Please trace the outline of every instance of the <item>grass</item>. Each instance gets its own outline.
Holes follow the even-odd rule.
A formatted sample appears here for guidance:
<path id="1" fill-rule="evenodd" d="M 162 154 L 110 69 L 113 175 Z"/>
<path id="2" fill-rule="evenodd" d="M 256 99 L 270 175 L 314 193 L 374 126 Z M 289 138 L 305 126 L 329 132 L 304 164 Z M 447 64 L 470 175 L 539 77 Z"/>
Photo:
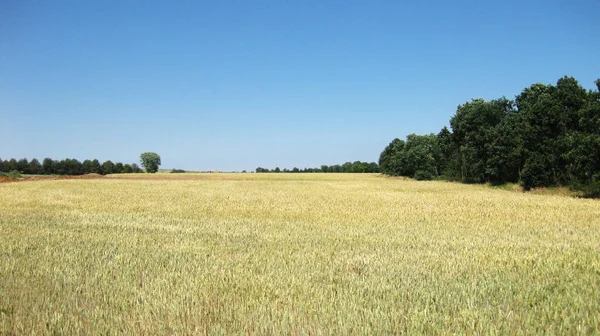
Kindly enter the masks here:
<path id="1" fill-rule="evenodd" d="M 390 179 L 368 174 L 164 174 L 156 175 L 123 175 L 110 179 L 84 180 L 54 180 L 0 184 L 0 334 L 399 334 L 595 334 L 600 333 L 600 201 L 548 195 L 525 194 L 486 186 Z"/>

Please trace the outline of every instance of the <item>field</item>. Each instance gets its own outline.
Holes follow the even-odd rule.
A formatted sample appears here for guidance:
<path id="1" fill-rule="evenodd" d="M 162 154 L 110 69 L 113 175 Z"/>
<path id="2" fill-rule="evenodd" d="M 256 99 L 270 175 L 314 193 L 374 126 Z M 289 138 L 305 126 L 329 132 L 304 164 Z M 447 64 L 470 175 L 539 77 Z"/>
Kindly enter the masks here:
<path id="1" fill-rule="evenodd" d="M 92 179 L 48 180 L 0 184 L 0 334 L 277 334 L 480 334 L 600 334 L 600 201 L 524 193 L 481 186 L 439 182 L 418 182 L 366 174 L 155 174 Z"/>

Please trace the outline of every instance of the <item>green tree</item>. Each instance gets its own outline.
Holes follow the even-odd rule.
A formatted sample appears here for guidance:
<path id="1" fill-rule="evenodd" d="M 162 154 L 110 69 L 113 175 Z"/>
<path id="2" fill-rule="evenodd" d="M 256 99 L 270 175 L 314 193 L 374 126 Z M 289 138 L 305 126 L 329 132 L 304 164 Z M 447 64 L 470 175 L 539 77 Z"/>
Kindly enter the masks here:
<path id="1" fill-rule="evenodd" d="M 461 168 L 458 147 L 453 139 L 453 135 L 446 126 L 437 134 L 438 142 L 440 159 L 436 161 L 437 168 L 442 178 L 449 180 L 461 180 Z"/>
<path id="2" fill-rule="evenodd" d="M 144 167 L 147 173 L 155 173 L 159 170 L 158 169 L 161 164 L 161 159 L 159 155 L 155 153 L 151 152 L 145 152 L 140 155 L 141 164 L 143 168 Z"/>
<path id="3" fill-rule="evenodd" d="M 501 98 L 490 101 L 486 101 L 482 99 L 476 99 L 459 106 L 455 115 L 451 118 L 450 122 L 453 132 L 453 138 L 459 150 L 461 167 L 461 177 L 464 182 L 484 182 L 497 179 L 497 171 L 490 167 L 493 161 L 490 147 L 498 137 L 498 126 L 508 115 L 514 111 L 513 106 L 513 102 L 505 98 Z"/>
<path id="4" fill-rule="evenodd" d="M 131 165 L 132 169 L 132 172 L 135 173 L 143 173 L 143 171 L 136 163 L 132 163 Z"/>
<path id="5" fill-rule="evenodd" d="M 377 163 L 375 162 L 370 162 L 368 165 L 368 167 L 367 172 L 372 173 L 378 173 L 379 171 L 379 167 Z"/>
<path id="6" fill-rule="evenodd" d="M 126 173 L 132 173 L 133 171 L 132 166 L 129 164 L 124 164 L 123 166 L 122 173 L 128 174 Z"/>
<path id="7" fill-rule="evenodd" d="M 29 173 L 32 174 L 41 174 L 42 172 L 42 166 L 39 161 L 35 158 L 29 162 Z"/>
<path id="8" fill-rule="evenodd" d="M 118 174 L 122 173 L 124 168 L 124 167 L 123 163 L 119 162 L 115 163 L 115 164 L 113 173 Z"/>
<path id="9" fill-rule="evenodd" d="M 84 174 L 87 174 L 92 173 L 92 161 L 88 159 L 87 159 L 82 162 L 82 169 Z"/>
<path id="10" fill-rule="evenodd" d="M 113 174 L 115 169 L 115 166 L 113 162 L 109 160 L 106 160 L 102 165 L 102 173 L 105 175 L 109 174 Z"/>
<path id="11" fill-rule="evenodd" d="M 414 177 L 419 180 L 429 180 L 440 175 L 437 170 L 436 157 L 439 156 L 439 149 L 437 136 L 433 133 L 428 135 L 421 135 L 411 134 L 407 136 L 407 139 L 401 154 L 402 160 L 405 164 L 402 170 L 402 175 L 410 177 Z"/>
<path id="12" fill-rule="evenodd" d="M 98 159 L 94 159 L 91 164 L 91 168 L 90 172 L 93 173 L 98 174 L 102 174 L 102 167 Z"/>
<path id="13" fill-rule="evenodd" d="M 395 176 L 402 175 L 401 171 L 404 164 L 403 164 L 401 156 L 405 143 L 404 141 L 397 138 L 395 138 L 383 151 L 380 155 L 379 161 L 379 165 L 381 170 L 384 174 Z"/>
<path id="14" fill-rule="evenodd" d="M 29 161 L 25 158 L 21 158 L 17 163 L 17 170 L 24 174 L 29 174 Z"/>
<path id="15" fill-rule="evenodd" d="M 43 174 L 49 175 L 55 173 L 54 170 L 54 161 L 50 158 L 45 158 L 42 163 L 42 168 Z"/>

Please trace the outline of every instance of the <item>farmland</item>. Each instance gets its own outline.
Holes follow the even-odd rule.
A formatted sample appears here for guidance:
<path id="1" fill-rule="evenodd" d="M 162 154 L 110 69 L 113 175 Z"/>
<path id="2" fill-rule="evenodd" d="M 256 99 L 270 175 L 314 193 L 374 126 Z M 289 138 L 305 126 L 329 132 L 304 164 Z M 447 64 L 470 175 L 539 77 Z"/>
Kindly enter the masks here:
<path id="1" fill-rule="evenodd" d="M 420 182 L 369 174 L 131 174 L 93 179 L 48 180 L 0 184 L 0 334 L 335 334 L 428 333 L 570 334 L 600 333 L 600 201 L 551 195 L 537 195 L 474 185 L 434 181 Z"/>

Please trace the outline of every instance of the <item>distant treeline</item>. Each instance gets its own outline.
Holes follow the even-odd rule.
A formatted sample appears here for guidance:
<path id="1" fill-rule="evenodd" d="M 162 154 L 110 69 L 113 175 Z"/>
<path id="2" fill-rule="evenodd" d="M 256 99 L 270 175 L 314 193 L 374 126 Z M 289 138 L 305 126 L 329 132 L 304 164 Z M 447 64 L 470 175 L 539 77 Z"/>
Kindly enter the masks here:
<path id="1" fill-rule="evenodd" d="M 105 175 L 106 174 L 131 173 L 141 173 L 144 171 L 136 164 L 124 164 L 120 162 L 114 163 L 110 160 L 106 161 L 101 164 L 97 159 L 91 160 L 85 160 L 81 162 L 75 159 L 66 159 L 58 161 L 50 158 L 45 158 L 41 163 L 35 158 L 29 161 L 25 158 L 19 160 L 13 159 L 2 161 L 0 158 L 0 172 L 5 172 L 18 171 L 23 174 L 44 174 L 49 175 L 53 174 L 60 175 L 80 175 L 93 173 Z"/>
<path id="2" fill-rule="evenodd" d="M 406 176 L 422 180 L 435 179 L 457 180 L 467 183 L 487 183 L 500 184 L 508 182 L 518 182 L 527 190 L 537 187 L 566 186 L 583 191 L 589 196 L 600 197 L 600 79 L 595 82 L 598 89 L 587 91 L 572 77 L 562 77 L 556 85 L 536 84 L 524 89 L 514 100 L 503 98 L 488 101 L 476 99 L 458 106 L 456 113 L 450 120 L 451 131 L 445 127 L 437 134 L 420 135 L 410 134 L 406 140 L 394 139 L 381 153 L 379 163 L 382 172 L 389 175 Z"/>
<path id="3" fill-rule="evenodd" d="M 300 169 L 295 167 L 290 170 L 286 169 L 281 170 L 278 166 L 274 169 L 269 170 L 269 169 L 260 167 L 256 168 L 256 173 L 376 173 L 380 172 L 379 165 L 374 162 L 366 162 L 357 161 L 353 162 L 347 162 L 342 165 L 322 165 L 318 168 L 308 168 Z"/>

